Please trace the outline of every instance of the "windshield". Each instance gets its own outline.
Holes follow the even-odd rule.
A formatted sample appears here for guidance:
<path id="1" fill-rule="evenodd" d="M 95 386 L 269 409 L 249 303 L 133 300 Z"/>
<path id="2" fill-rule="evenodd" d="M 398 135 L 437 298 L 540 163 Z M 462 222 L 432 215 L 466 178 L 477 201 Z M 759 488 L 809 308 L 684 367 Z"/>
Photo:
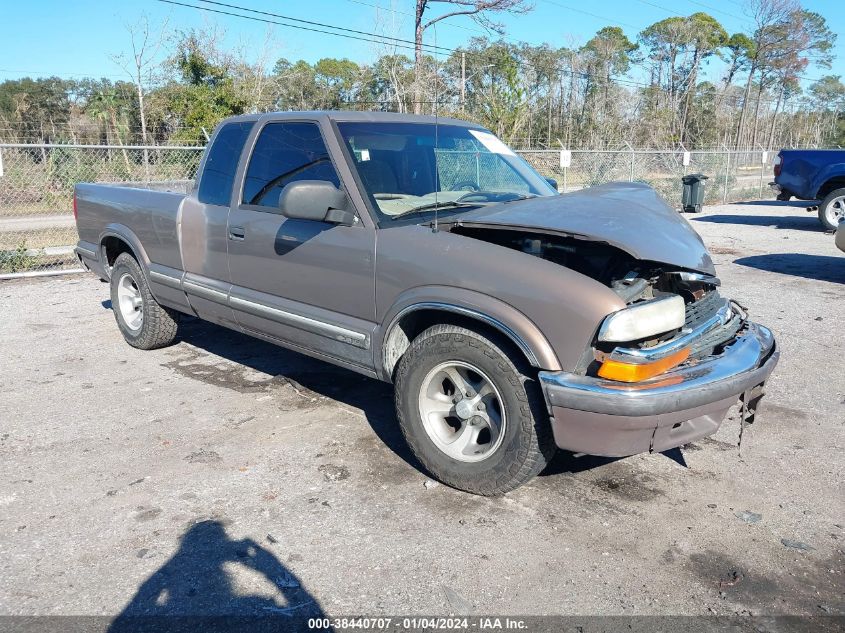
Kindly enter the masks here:
<path id="1" fill-rule="evenodd" d="M 557 191 L 540 176 L 523 160 L 490 132 L 453 125 L 438 125 L 423 123 L 340 122 L 338 128 L 352 155 L 361 180 L 382 219 L 390 219 L 445 209 L 458 212 L 487 204 L 531 197 L 556 195 Z"/>

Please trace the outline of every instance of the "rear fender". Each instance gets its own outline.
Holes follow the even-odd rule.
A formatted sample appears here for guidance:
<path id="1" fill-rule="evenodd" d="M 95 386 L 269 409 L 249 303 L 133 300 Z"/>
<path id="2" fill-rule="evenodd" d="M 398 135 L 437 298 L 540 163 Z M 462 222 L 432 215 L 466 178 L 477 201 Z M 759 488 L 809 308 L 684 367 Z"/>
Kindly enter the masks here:
<path id="1" fill-rule="evenodd" d="M 829 189 L 825 185 L 832 180 L 845 180 L 845 163 L 836 163 L 827 166 L 820 170 L 811 183 L 811 192 L 814 198 L 822 198 L 829 193 Z M 845 186 L 844 184 L 838 186 Z"/>
<path id="2" fill-rule="evenodd" d="M 100 236 L 98 254 L 99 262 L 103 267 L 106 277 L 110 278 L 111 272 L 105 253 L 104 242 L 107 238 L 112 237 L 118 238 L 128 245 L 130 251 L 139 264 L 151 293 L 158 303 L 185 313 L 195 314 L 181 285 L 181 271 L 156 264 L 152 264 L 141 242 L 135 233 L 125 225 L 117 224 L 109 224 Z M 150 275 L 152 267 L 156 269 L 156 273 L 163 273 L 154 278 Z"/>
<path id="3" fill-rule="evenodd" d="M 124 225 L 117 223 L 111 223 L 106 226 L 99 238 L 99 249 L 98 256 L 107 274 L 110 278 L 111 270 L 106 257 L 105 248 L 105 240 L 110 237 L 115 237 L 126 243 L 129 247 L 133 255 L 140 265 L 147 282 L 149 283 L 149 274 L 150 260 L 140 240 L 130 228 Z"/>

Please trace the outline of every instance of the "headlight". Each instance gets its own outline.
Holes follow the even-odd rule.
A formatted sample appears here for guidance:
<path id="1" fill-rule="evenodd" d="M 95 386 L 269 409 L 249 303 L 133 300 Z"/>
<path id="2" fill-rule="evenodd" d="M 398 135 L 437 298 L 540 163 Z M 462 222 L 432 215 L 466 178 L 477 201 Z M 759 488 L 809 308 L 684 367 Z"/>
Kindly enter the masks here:
<path id="1" fill-rule="evenodd" d="M 682 327 L 685 322 L 685 304 L 683 298 L 679 295 L 669 295 L 637 304 L 614 313 L 607 317 L 600 328 L 598 336 L 599 341 L 608 342 L 627 342 L 646 338 L 667 332 Z"/>

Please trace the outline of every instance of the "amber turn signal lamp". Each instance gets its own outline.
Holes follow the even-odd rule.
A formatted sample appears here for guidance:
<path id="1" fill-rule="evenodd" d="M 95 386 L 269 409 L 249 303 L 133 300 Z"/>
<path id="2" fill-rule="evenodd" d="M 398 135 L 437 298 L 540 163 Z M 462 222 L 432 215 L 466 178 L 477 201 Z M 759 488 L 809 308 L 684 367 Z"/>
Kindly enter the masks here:
<path id="1" fill-rule="evenodd" d="M 633 364 L 610 360 L 604 361 L 598 371 L 599 376 L 606 379 L 624 382 L 639 382 L 661 374 L 685 361 L 690 355 L 690 348 L 684 348 L 660 360 L 643 364 Z"/>

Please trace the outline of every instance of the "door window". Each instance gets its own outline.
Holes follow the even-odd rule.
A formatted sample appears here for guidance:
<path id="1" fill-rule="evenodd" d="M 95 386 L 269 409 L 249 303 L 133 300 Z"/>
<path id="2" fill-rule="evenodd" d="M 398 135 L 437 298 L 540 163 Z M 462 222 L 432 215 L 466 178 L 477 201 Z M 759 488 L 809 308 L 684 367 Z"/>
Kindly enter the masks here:
<path id="1" fill-rule="evenodd" d="M 340 182 L 324 143 L 318 125 L 311 123 L 270 123 L 262 129 L 257 140 L 248 166 L 244 184 L 242 200 L 243 204 L 266 207 L 268 211 L 277 211 L 280 192 L 289 183 L 302 180 L 326 180 L 339 187 Z"/>
<path id="2" fill-rule="evenodd" d="M 200 202 L 207 204 L 229 207 L 233 183 L 239 160 L 246 140 L 253 126 L 253 121 L 226 123 L 220 130 L 208 150 L 208 154 L 200 181 L 197 195 Z"/>

